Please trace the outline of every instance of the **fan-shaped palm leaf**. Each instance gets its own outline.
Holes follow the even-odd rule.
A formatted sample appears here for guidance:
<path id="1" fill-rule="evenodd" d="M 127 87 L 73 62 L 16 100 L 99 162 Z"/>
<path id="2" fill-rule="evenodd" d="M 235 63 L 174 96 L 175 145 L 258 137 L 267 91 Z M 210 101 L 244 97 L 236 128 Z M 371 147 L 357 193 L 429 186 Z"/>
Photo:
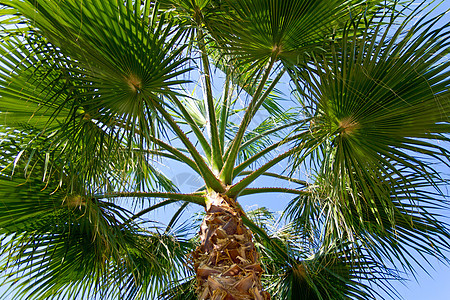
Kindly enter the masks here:
<path id="1" fill-rule="evenodd" d="M 224 24 L 228 28 L 216 28 L 217 36 L 228 44 L 227 51 L 240 56 L 241 62 L 267 62 L 272 56 L 295 63 L 301 61 L 303 57 L 313 50 L 319 48 L 326 36 L 333 32 L 334 27 L 341 18 L 348 15 L 353 6 L 361 5 L 362 1 L 286 1 L 257 0 L 253 1 L 225 1 L 233 13 L 228 16 L 230 20 Z M 222 30 L 222 34 L 217 30 Z"/>
<path id="2" fill-rule="evenodd" d="M 333 64 L 326 57 L 316 63 L 316 75 L 310 77 L 308 90 L 313 97 L 310 106 L 317 110 L 312 128 L 318 136 L 327 136 L 328 140 L 315 158 L 319 167 L 317 180 L 311 192 L 319 198 L 304 196 L 291 203 L 289 214 L 297 219 L 299 226 L 317 225 L 323 221 L 329 236 L 348 239 L 356 242 L 360 241 L 374 252 L 376 256 L 388 258 L 391 262 L 401 261 L 404 267 L 410 268 L 410 261 L 415 259 L 411 251 L 432 255 L 445 261 L 447 256 L 438 249 L 448 249 L 449 234 L 439 219 L 438 210 L 447 206 L 436 188 L 443 181 L 428 164 L 428 159 L 437 159 L 449 164 L 449 153 L 440 142 L 448 142 L 448 118 L 450 105 L 449 82 L 449 61 L 441 59 L 448 54 L 448 24 L 441 29 L 433 29 L 433 24 L 443 16 L 438 16 L 429 21 L 419 21 L 403 35 L 408 22 L 391 31 L 393 25 L 379 26 L 372 32 L 368 29 L 363 39 L 352 38 L 332 45 Z M 440 245 L 430 248 L 428 243 Z"/>
<path id="3" fill-rule="evenodd" d="M 266 209 L 262 208 L 257 210 L 248 212 L 249 217 L 253 219 L 260 227 L 270 233 L 268 236 L 256 235 L 258 241 L 257 245 L 262 255 L 262 262 L 267 274 L 263 279 L 274 299 L 375 299 L 376 293 L 369 285 L 374 284 L 378 285 L 381 290 L 388 290 L 390 286 L 383 286 L 382 279 L 394 279 L 396 274 L 366 254 L 358 247 L 351 249 L 353 246 L 347 243 L 336 240 L 333 244 L 322 243 L 320 235 L 316 241 L 311 240 L 308 236 L 298 232 L 296 227 L 291 223 L 281 226 L 282 222 Z"/>
<path id="4" fill-rule="evenodd" d="M 181 49 L 176 46 L 178 35 L 170 33 L 173 24 L 165 22 L 164 17 L 142 18 L 142 14 L 149 13 L 152 8 L 150 2 L 132 7 L 132 1 L 123 4 L 105 3 L 98 1 L 89 1 L 80 6 L 74 1 L 64 1 L 57 4 L 46 1 L 39 3 L 34 1 L 18 2 L 10 1 L 9 5 L 17 7 L 23 15 L 30 18 L 34 29 L 45 34 L 47 39 L 33 40 L 29 37 L 8 39 L 2 49 L 1 85 L 4 90 L 1 110 L 6 116 L 5 125 L 21 122 L 42 128 L 46 125 L 47 134 L 57 136 L 54 147 L 63 148 L 74 156 L 92 161 L 88 150 L 79 156 L 81 139 L 91 144 L 98 162 L 107 160 L 112 153 L 125 145 L 129 146 L 135 144 L 142 148 L 152 144 L 150 136 L 155 136 L 160 127 L 156 124 L 158 119 L 151 101 L 160 101 L 157 95 L 170 93 L 170 87 L 182 82 L 177 76 L 189 69 L 178 70 L 186 59 L 180 58 Z M 37 36 L 31 31 L 30 36 Z"/>
<path id="5" fill-rule="evenodd" d="M 47 182 L 43 182 L 36 174 L 42 173 L 36 170 L 24 179 L 23 163 L 17 169 L 13 177 L 2 175 L 0 189 L 2 201 L 1 205 L 0 228 L 4 245 L 2 251 L 4 255 L 2 269 L 9 270 L 6 280 L 14 290 L 14 297 L 20 299 L 58 299 L 63 296 L 72 297 L 79 295 L 86 297 L 101 295 L 102 299 L 113 299 L 119 295 L 121 299 L 134 299 L 139 296 L 156 294 L 165 287 L 165 282 L 176 279 L 182 272 L 181 264 L 185 259 L 185 254 L 193 247 L 181 236 L 177 237 L 150 231 L 152 227 L 130 221 L 131 212 L 112 203 L 103 200 L 99 196 L 91 198 L 69 186 L 57 176 Z M 44 168 L 43 163 L 35 155 L 31 162 L 35 168 Z"/>

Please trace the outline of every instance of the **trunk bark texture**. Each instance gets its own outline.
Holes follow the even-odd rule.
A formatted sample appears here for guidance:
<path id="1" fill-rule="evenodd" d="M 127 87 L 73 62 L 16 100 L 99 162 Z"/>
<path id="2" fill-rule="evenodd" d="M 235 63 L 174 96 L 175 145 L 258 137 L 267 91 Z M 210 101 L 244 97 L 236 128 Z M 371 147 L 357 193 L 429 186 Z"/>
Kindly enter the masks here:
<path id="1" fill-rule="evenodd" d="M 252 238 L 252 232 L 242 224 L 241 211 L 234 199 L 218 194 L 211 194 L 208 198 L 205 217 L 200 229 L 201 243 L 192 254 L 197 284 L 197 295 L 200 300 L 210 299 L 215 300 L 270 300 L 270 294 L 262 290 L 261 277 L 262 270 L 259 260 L 259 255 L 256 251 Z"/>

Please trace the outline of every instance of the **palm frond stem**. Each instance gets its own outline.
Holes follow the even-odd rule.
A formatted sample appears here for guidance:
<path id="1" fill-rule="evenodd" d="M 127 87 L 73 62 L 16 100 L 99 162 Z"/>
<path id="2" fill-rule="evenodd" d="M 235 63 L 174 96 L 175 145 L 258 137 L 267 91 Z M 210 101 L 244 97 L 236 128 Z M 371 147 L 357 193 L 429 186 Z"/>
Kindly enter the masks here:
<path id="1" fill-rule="evenodd" d="M 208 57 L 205 46 L 205 40 L 203 32 L 201 29 L 198 29 L 198 34 L 197 38 L 202 60 L 204 87 L 203 86 L 204 96 L 206 98 L 206 102 L 208 117 L 209 126 L 211 137 L 212 159 L 213 168 L 218 171 L 222 168 L 223 164 L 223 160 L 221 148 L 221 144 L 219 140 L 219 133 L 217 125 L 215 107 L 212 89 L 209 58 Z"/>
<path id="2" fill-rule="evenodd" d="M 201 173 L 196 162 L 195 162 L 178 149 L 170 145 L 159 139 L 150 136 L 149 138 L 151 141 L 165 150 L 171 153 L 176 159 L 185 163 L 189 166 L 192 170 L 201 175 Z M 154 151 L 159 155 L 163 156 L 162 152 L 155 150 Z M 149 153 L 152 153 L 152 150 L 148 150 Z"/>
<path id="3" fill-rule="evenodd" d="M 306 181 L 301 180 L 287 176 L 285 176 L 275 173 L 270 172 L 266 172 L 262 174 L 262 176 L 266 176 L 273 177 L 278 179 L 285 180 L 290 182 L 299 184 L 304 186 L 308 186 L 311 184 Z M 245 176 L 250 174 L 254 171 L 242 171 L 236 176 Z"/>
<path id="4" fill-rule="evenodd" d="M 184 194 L 180 193 L 160 192 L 112 192 L 108 193 L 96 195 L 92 198 L 98 199 L 107 198 L 105 199 L 114 198 L 162 198 L 171 199 L 179 201 L 186 201 L 192 203 L 198 204 L 203 206 L 205 201 L 205 197 L 201 193 L 195 194 Z"/>
<path id="5" fill-rule="evenodd" d="M 304 133 L 297 134 L 287 138 L 283 140 L 273 144 L 249 158 L 237 166 L 236 167 L 233 171 L 233 179 L 250 165 L 255 162 L 260 158 L 268 154 L 272 151 L 289 142 L 294 141 L 301 138 L 305 133 L 308 134 L 308 132 L 304 132 Z"/>
<path id="6" fill-rule="evenodd" d="M 225 137 L 226 129 L 229 117 L 231 98 L 233 94 L 233 86 L 231 83 L 231 76 L 227 71 L 226 75 L 223 94 L 222 103 L 220 114 L 219 125 L 219 138 L 221 145 L 221 152 L 224 153 L 225 149 Z M 225 159 L 226 155 L 226 154 L 222 155 Z"/>
<path id="7" fill-rule="evenodd" d="M 264 137 L 290 127 L 307 123 L 311 119 L 304 119 L 306 120 L 297 121 L 289 123 L 284 125 L 278 126 L 275 128 L 264 132 L 259 134 L 245 142 L 241 145 L 239 150 L 240 150 L 244 149 L 258 140 Z"/>
<path id="8" fill-rule="evenodd" d="M 285 193 L 289 194 L 306 195 L 311 195 L 311 192 L 300 190 L 287 188 L 275 187 L 264 187 L 262 188 L 247 188 L 242 191 L 239 195 L 240 196 L 250 195 L 262 193 Z"/>
<path id="9" fill-rule="evenodd" d="M 211 188 L 218 192 L 223 192 L 226 190 L 222 184 L 216 177 L 206 163 L 197 150 L 195 146 L 191 143 L 189 139 L 186 135 L 176 123 L 174 119 L 170 115 L 157 101 L 152 101 L 155 107 L 161 114 L 170 126 L 174 131 L 177 136 L 186 147 L 192 157 L 197 165 L 199 172 L 200 170 L 201 175 L 205 181 L 206 185 Z"/>
<path id="10" fill-rule="evenodd" d="M 230 150 L 225 151 L 229 153 L 226 159 L 223 167 L 220 174 L 220 179 L 226 184 L 231 184 L 233 175 L 233 170 L 242 140 L 244 136 L 246 130 L 251 121 L 251 120 L 254 115 L 254 108 L 257 104 L 264 87 L 268 79 L 276 60 L 275 57 L 272 57 L 268 65 L 248 107 L 247 108 L 243 118 L 239 126 L 238 132 L 229 146 Z"/>
<path id="11" fill-rule="evenodd" d="M 182 115 L 185 119 L 186 123 L 191 127 L 192 131 L 195 135 L 199 142 L 205 154 L 208 159 L 211 159 L 211 147 L 202 132 L 186 109 L 185 107 L 177 97 L 176 95 L 170 95 L 170 97 L 180 111 Z"/>
<path id="12" fill-rule="evenodd" d="M 314 140 L 310 142 L 303 142 L 267 162 L 259 168 L 248 175 L 245 178 L 233 185 L 227 190 L 226 195 L 229 197 L 236 197 L 248 186 L 252 183 L 269 169 L 278 163 L 291 156 L 302 151 L 303 150 L 307 149 L 306 153 L 300 157 L 298 157 L 296 163 L 298 164 L 303 161 L 307 158 L 309 154 L 313 152 L 320 146 L 321 142 Z"/>

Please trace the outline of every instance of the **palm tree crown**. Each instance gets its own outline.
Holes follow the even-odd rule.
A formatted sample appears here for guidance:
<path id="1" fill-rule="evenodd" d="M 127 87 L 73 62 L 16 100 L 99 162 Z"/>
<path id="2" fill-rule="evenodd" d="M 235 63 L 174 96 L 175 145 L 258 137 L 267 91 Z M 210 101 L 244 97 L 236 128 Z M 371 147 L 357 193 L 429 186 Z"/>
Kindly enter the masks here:
<path id="1" fill-rule="evenodd" d="M 423 265 L 417 259 L 435 257 L 446 264 L 450 244 L 450 231 L 441 214 L 448 208 L 444 173 L 437 166 L 448 168 L 450 161 L 449 145 L 450 79 L 450 26 L 432 3 L 411 1 L 327 0 L 140 0 L 1 0 L 0 67 L 0 226 L 3 279 L 14 299 L 374 299 L 396 290 L 388 283 Z M 245 212 L 238 200 L 252 194 L 255 203 L 267 193 L 281 193 L 291 197 L 281 214 L 272 213 L 265 207 Z M 166 166 L 198 176 L 200 184 L 188 192 L 163 172 Z M 175 208 L 167 223 L 162 221 L 165 207 Z M 206 212 L 186 217 L 190 207 L 200 207 Z M 266 186 L 261 178 L 271 178 L 274 186 Z"/>

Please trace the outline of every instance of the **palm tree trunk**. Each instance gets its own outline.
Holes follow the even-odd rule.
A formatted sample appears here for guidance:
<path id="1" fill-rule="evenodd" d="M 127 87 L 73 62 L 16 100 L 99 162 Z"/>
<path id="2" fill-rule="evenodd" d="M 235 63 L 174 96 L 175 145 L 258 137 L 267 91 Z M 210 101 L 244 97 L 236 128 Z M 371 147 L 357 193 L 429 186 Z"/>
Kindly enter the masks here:
<path id="1" fill-rule="evenodd" d="M 259 260 L 259 255 L 256 251 L 252 238 L 252 232 L 242 224 L 241 216 L 242 212 L 234 200 L 223 195 L 214 193 L 209 196 L 207 201 L 206 214 L 200 229 L 201 243 L 192 254 L 197 282 L 197 293 L 200 300 L 210 299 L 215 300 L 245 300 L 250 299 L 267 300 L 271 297 L 267 292 L 262 290 L 261 277 L 262 270 Z"/>

